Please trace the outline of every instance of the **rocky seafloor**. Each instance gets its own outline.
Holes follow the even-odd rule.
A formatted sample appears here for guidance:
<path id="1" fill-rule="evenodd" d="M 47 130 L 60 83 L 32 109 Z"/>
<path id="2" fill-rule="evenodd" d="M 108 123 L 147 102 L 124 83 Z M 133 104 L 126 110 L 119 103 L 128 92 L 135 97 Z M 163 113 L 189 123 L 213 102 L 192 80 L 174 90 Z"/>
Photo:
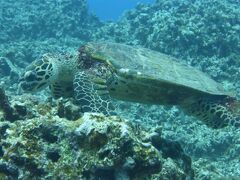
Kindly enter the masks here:
<path id="1" fill-rule="evenodd" d="M 90 41 L 111 41 L 146 47 L 175 56 L 182 62 L 193 66 L 207 73 L 216 80 L 223 83 L 227 89 L 236 91 L 239 98 L 240 94 L 240 2 L 236 0 L 197 0 L 193 1 L 179 0 L 158 0 L 152 5 L 144 5 L 140 4 L 134 9 L 125 13 L 118 22 L 100 22 L 97 17 L 88 12 L 86 1 L 82 0 L 58 0 L 24 1 L 0 0 L 0 28 L 0 86 L 4 88 L 12 107 L 0 106 L 13 111 L 13 120 L 6 118 L 4 114 L 0 113 L 0 179 L 24 179 L 35 178 L 50 179 L 55 178 L 68 179 L 115 179 L 189 179 L 193 176 L 197 179 L 240 179 L 240 131 L 230 127 L 217 130 L 211 129 L 194 118 L 186 116 L 176 107 L 151 106 L 133 103 L 120 103 L 121 117 L 105 117 L 100 114 L 82 114 L 79 107 L 73 105 L 71 100 L 55 100 L 51 98 L 48 90 L 34 94 L 17 94 L 18 79 L 25 67 L 32 61 L 46 52 L 57 53 L 62 53 L 76 50 L 82 43 Z M 3 97 L 0 92 L 1 100 L 0 104 L 4 104 Z"/>
<path id="2" fill-rule="evenodd" d="M 186 155 L 178 142 L 170 141 L 161 137 L 162 129 L 157 127 L 150 132 L 146 132 L 130 122 L 116 116 L 107 117 L 101 114 L 93 114 L 89 113 L 81 114 L 80 109 L 69 101 L 65 101 L 61 99 L 56 102 L 43 103 L 39 102 L 40 98 L 29 95 L 26 97 L 17 97 L 13 100 L 16 104 L 12 107 L 18 110 L 14 113 L 20 115 L 15 118 L 10 117 L 8 121 L 1 122 L 0 129 L 1 136 L 0 161 L 0 179 L 87 179 L 180 179 L 191 179 L 194 175 L 191 163 L 191 158 Z M 15 105 L 18 104 L 18 109 Z"/>

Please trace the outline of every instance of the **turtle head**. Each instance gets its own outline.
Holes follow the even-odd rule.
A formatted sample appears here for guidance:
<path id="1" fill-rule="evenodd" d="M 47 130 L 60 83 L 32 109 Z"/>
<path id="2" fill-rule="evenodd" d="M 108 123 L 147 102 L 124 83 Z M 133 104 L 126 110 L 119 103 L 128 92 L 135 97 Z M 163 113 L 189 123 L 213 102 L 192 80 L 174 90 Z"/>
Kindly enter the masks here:
<path id="1" fill-rule="evenodd" d="M 19 85 L 22 90 L 26 92 L 34 92 L 42 90 L 51 84 L 51 82 L 55 80 L 56 78 L 57 70 L 56 66 L 55 68 L 53 62 L 53 57 L 48 54 L 46 54 L 40 59 L 38 59 L 34 61 L 28 66 L 20 79 L 20 83 Z"/>

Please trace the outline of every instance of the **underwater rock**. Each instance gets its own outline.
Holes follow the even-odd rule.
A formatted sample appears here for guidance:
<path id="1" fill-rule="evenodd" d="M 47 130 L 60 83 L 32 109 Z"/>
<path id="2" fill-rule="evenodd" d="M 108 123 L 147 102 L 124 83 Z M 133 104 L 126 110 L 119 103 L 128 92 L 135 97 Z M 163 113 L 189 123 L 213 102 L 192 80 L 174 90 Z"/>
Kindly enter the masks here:
<path id="1" fill-rule="evenodd" d="M 162 153 L 160 150 L 166 148 L 170 144 L 156 148 L 149 142 L 140 140 L 149 133 L 142 131 L 137 133 L 133 125 L 129 122 L 114 116 L 109 117 L 99 114 L 87 114 L 75 121 L 71 121 L 55 116 L 51 118 L 44 116 L 23 121 L 17 121 L 10 124 L 5 133 L 5 137 L 1 140 L 0 173 L 9 178 L 44 178 L 79 179 L 122 179 L 136 179 L 147 178 L 152 179 L 155 177 L 162 179 L 172 178 L 176 177 L 178 179 L 192 178 L 193 174 L 189 173 L 191 169 L 191 163 L 181 160 L 183 164 L 179 164 L 176 159 Z M 188 165 L 189 169 L 184 168 Z"/>

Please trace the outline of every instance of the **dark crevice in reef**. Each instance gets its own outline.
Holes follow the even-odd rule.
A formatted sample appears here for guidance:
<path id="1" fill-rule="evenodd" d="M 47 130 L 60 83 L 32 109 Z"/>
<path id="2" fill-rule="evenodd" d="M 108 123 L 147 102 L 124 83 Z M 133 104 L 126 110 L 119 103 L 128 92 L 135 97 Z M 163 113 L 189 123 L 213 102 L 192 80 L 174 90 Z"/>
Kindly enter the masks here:
<path id="1" fill-rule="evenodd" d="M 192 162 L 191 158 L 184 153 L 184 151 L 181 146 L 179 142 L 163 139 L 160 141 L 152 141 L 153 145 L 161 152 L 164 158 L 170 158 L 176 160 L 182 168 L 184 168 L 185 171 L 189 173 L 187 174 L 192 174 L 192 176 L 194 176 L 194 172 L 192 168 L 191 169 L 192 163 Z"/>
<path id="2" fill-rule="evenodd" d="M 4 154 L 4 152 L 1 145 L 0 148 L 0 156 L 1 158 Z"/>
<path id="3" fill-rule="evenodd" d="M 44 140 L 45 141 L 51 143 L 56 143 L 58 141 L 58 137 L 57 136 L 53 134 L 54 130 L 54 129 L 46 127 L 42 127 L 42 133 L 41 131 L 42 135 L 41 136 Z"/>
<path id="4" fill-rule="evenodd" d="M 9 165 L 6 163 L 0 163 L 0 175 L 2 174 L 8 176 L 7 180 L 8 179 L 18 179 L 19 173 L 17 167 L 13 166 L 14 165 Z"/>
<path id="5" fill-rule="evenodd" d="M 104 179 L 108 180 L 115 179 L 114 174 L 114 170 L 112 169 L 97 169 L 95 173 L 96 177 L 99 177 L 100 179 Z"/>
<path id="6" fill-rule="evenodd" d="M 4 114 L 4 119 L 9 121 L 12 122 L 17 121 L 15 120 L 23 119 L 23 117 L 27 115 L 27 110 L 25 106 L 17 105 L 16 104 L 13 108 L 11 105 L 9 101 L 9 99 L 4 90 L 3 87 L 0 87 L 0 110 L 2 110 Z"/>
<path id="7" fill-rule="evenodd" d="M 37 177 L 39 177 L 45 174 L 44 170 L 40 168 L 37 167 L 39 166 L 35 163 L 31 161 L 28 161 L 25 166 L 26 168 L 27 169 L 33 174 Z"/>
<path id="8" fill-rule="evenodd" d="M 94 176 L 100 178 L 98 179 L 111 180 L 115 179 L 114 172 L 115 172 L 114 169 L 108 168 L 110 169 L 104 168 L 106 169 L 102 168 L 100 168 L 96 170 L 95 169 Z M 90 179 L 92 175 L 92 172 L 89 172 L 87 171 L 83 173 L 83 175 L 86 179 Z"/>
<path id="9" fill-rule="evenodd" d="M 9 125 L 8 124 L 4 124 L 0 126 L 0 139 L 4 137 L 5 137 L 5 133 L 6 131 L 9 127 Z"/>
<path id="10" fill-rule="evenodd" d="M 51 159 L 52 162 L 57 162 L 61 156 L 60 155 L 58 151 L 57 150 L 53 150 L 47 153 L 47 158 Z"/>
<path id="11" fill-rule="evenodd" d="M 4 115 L 4 119 L 8 120 L 12 122 L 18 119 L 19 118 L 18 114 L 16 114 L 15 110 L 11 106 L 7 96 L 6 95 L 4 90 L 1 86 L 0 88 L 0 100 L 1 98 L 0 105 L 0 109 L 3 111 Z"/>
<path id="12" fill-rule="evenodd" d="M 11 156 L 10 158 L 14 163 L 14 164 L 18 166 L 18 168 L 20 167 L 24 167 L 25 169 L 29 171 L 37 177 L 44 175 L 45 173 L 43 169 L 39 168 L 37 164 L 31 160 L 24 157 L 20 157 L 16 155 Z"/>

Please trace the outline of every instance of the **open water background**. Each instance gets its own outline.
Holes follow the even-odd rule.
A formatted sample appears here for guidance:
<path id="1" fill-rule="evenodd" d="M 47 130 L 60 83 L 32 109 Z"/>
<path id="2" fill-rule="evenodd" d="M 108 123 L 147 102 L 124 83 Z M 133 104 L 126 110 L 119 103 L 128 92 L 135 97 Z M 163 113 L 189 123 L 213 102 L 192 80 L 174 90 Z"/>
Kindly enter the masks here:
<path id="1" fill-rule="evenodd" d="M 153 3 L 155 0 L 114 0 L 88 0 L 89 8 L 90 11 L 95 14 L 102 20 L 104 21 L 111 20 L 115 21 L 118 20 L 121 15 L 127 10 L 129 10 L 133 8 L 139 3 Z"/>

